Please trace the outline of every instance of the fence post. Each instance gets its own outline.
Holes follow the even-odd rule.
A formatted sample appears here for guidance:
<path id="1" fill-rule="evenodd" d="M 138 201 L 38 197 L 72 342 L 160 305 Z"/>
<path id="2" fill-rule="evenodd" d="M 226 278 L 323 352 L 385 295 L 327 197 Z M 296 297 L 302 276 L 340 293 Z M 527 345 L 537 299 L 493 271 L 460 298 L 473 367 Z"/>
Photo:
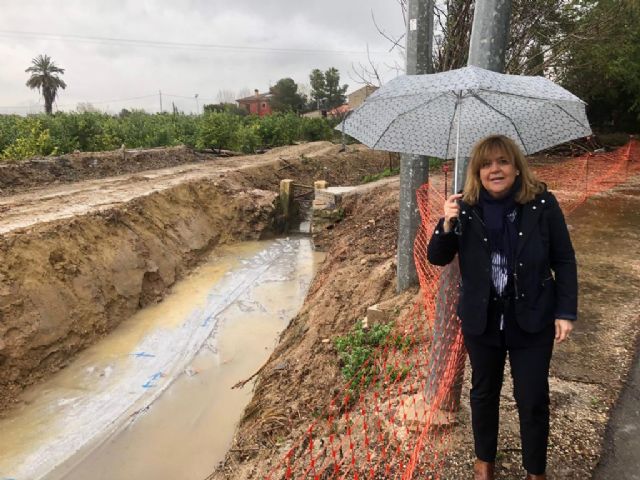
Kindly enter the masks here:
<path id="1" fill-rule="evenodd" d="M 294 185 L 292 179 L 283 179 L 280 183 L 280 187 L 279 200 L 282 211 L 283 218 L 287 229 L 289 227 L 293 210 L 294 190 Z"/>

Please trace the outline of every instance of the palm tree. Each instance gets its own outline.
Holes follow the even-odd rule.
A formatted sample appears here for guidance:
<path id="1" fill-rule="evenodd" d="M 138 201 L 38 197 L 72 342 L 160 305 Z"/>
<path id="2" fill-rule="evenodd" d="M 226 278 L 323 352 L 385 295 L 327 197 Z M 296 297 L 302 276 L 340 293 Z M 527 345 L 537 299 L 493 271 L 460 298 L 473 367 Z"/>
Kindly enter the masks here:
<path id="1" fill-rule="evenodd" d="M 43 94 L 45 105 L 45 110 L 47 114 L 52 114 L 52 105 L 55 100 L 59 88 L 66 89 L 66 83 L 57 74 L 64 74 L 64 69 L 56 66 L 48 55 L 40 55 L 32 60 L 32 66 L 24 71 L 32 74 L 26 84 L 30 89 L 36 89 Z"/>

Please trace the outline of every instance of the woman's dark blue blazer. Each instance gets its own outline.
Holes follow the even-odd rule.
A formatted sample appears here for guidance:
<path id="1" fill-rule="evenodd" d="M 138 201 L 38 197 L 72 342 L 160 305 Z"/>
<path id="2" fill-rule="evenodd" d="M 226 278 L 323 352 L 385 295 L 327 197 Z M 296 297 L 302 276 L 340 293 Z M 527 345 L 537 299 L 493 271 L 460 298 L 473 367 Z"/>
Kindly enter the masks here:
<path id="1" fill-rule="evenodd" d="M 534 200 L 522 205 L 514 267 L 515 318 L 521 329 L 529 333 L 540 332 L 557 318 L 575 320 L 577 315 L 577 272 L 575 255 L 563 214 L 555 197 L 548 190 L 536 196 Z M 492 290 L 491 269 L 491 258 L 487 233 L 478 207 L 461 202 L 459 221 L 461 225 L 462 234 L 444 233 L 442 218 L 434 231 L 428 246 L 427 257 L 430 263 L 443 266 L 451 262 L 458 253 L 461 276 L 459 301 L 457 309 L 464 334 L 479 335 L 485 332 L 487 324 L 488 306 Z"/>

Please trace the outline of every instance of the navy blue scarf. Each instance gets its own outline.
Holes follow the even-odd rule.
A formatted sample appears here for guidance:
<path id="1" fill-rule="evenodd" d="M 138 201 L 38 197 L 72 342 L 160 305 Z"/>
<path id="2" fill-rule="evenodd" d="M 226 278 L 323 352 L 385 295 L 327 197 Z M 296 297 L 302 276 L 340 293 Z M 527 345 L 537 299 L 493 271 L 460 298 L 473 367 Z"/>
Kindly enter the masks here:
<path id="1" fill-rule="evenodd" d="M 518 235 L 518 224 L 517 220 L 518 210 L 518 206 L 515 200 L 515 196 L 521 190 L 521 178 L 518 176 L 508 193 L 503 197 L 499 199 L 493 198 L 488 191 L 481 187 L 479 201 L 488 235 L 490 248 L 491 252 L 498 252 L 507 259 L 507 268 L 510 277 L 513 272 Z"/>

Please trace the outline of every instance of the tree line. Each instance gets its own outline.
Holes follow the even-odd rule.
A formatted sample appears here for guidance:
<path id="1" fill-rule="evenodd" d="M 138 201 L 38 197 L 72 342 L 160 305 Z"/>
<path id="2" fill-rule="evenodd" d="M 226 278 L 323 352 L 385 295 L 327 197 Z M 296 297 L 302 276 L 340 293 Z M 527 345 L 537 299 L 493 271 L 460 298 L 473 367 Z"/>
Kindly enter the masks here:
<path id="1" fill-rule="evenodd" d="M 0 115 L 0 161 L 9 162 L 40 156 L 57 155 L 79 151 L 102 151 L 118 149 L 123 145 L 127 148 L 146 148 L 184 145 L 203 150 L 217 150 L 226 149 L 247 153 L 252 153 L 262 149 L 291 144 L 300 141 L 334 140 L 338 133 L 334 129 L 337 121 L 324 118 L 305 118 L 291 112 L 281 113 L 263 117 L 238 115 L 226 112 L 208 112 L 199 116 L 176 113 L 149 114 L 143 111 L 133 111 L 123 110 L 118 116 L 97 112 L 57 112 L 51 115 L 41 114 L 24 117 L 17 115 Z"/>
<path id="2" fill-rule="evenodd" d="M 311 91 L 309 96 L 299 92 L 299 85 L 290 77 L 283 78 L 270 88 L 270 102 L 272 110 L 276 112 L 290 112 L 303 113 L 319 109 L 330 110 L 346 103 L 347 84 L 340 84 L 340 73 L 334 66 L 324 72 L 319 69 L 313 69 L 309 76 Z M 65 89 L 67 85 L 61 77 L 66 70 L 60 67 L 47 55 L 40 55 L 32 59 L 31 66 L 24 70 L 31 75 L 25 84 L 30 88 L 38 90 L 45 102 L 45 114 L 52 114 L 52 107 L 60 89 Z M 239 114 L 246 113 L 234 103 L 222 101 L 218 104 L 205 105 L 203 109 L 206 112 L 223 112 Z"/>
<path id="3" fill-rule="evenodd" d="M 589 119 L 594 127 L 615 130 L 637 131 L 640 120 L 640 0 L 513 0 L 510 28 L 510 39 L 506 56 L 506 72 L 512 74 L 547 75 L 587 102 Z M 435 0 L 436 35 L 433 52 L 433 63 L 437 72 L 466 66 L 475 0 Z M 347 85 L 341 85 L 339 72 L 333 67 L 324 72 L 314 69 L 309 76 L 311 91 L 308 96 L 300 92 L 297 84 L 290 78 L 282 78 L 270 90 L 272 107 L 275 111 L 299 113 L 317 109 L 332 109 L 344 103 Z M 32 66 L 26 70 L 31 75 L 26 85 L 40 91 L 44 98 L 46 112 L 51 114 L 51 107 L 59 89 L 67 87 L 61 76 L 65 72 L 45 54 L 32 60 Z M 369 66 L 363 66 L 359 76 L 366 82 L 374 82 L 380 79 L 375 63 L 371 62 Z M 242 113 L 228 103 L 208 107 L 212 111 Z M 402 36 L 395 38 L 378 28 L 392 43 L 394 48 L 402 48 Z M 399 0 L 405 20 L 407 0 Z"/>

